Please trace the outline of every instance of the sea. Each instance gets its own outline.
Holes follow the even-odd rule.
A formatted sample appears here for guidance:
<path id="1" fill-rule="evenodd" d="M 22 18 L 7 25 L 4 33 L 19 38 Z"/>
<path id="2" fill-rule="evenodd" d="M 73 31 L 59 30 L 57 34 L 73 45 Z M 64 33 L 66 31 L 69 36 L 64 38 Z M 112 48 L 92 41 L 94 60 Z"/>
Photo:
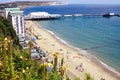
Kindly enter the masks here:
<path id="1" fill-rule="evenodd" d="M 41 25 L 44 28 L 52 32 L 58 37 L 65 43 L 70 45 L 80 50 L 84 50 L 88 52 L 82 53 L 82 54 L 86 55 L 88 54 L 93 55 L 98 59 L 109 66 L 110 67 L 119 72 L 120 72 L 120 17 L 110 17 L 108 18 L 100 16 L 70 16 L 68 17 L 62 17 L 59 19 L 53 20 L 49 20 L 37 21 L 37 23 Z M 51 14 L 71 15 L 78 14 L 93 14 L 91 15 L 98 14 L 103 14 L 112 12 L 118 14 L 120 14 L 120 5 L 111 5 L 99 4 L 101 5 L 93 4 L 70 4 L 68 5 L 62 5 L 44 6 L 35 6 L 24 9 L 24 14 L 26 15 L 32 12 L 47 12 Z"/>

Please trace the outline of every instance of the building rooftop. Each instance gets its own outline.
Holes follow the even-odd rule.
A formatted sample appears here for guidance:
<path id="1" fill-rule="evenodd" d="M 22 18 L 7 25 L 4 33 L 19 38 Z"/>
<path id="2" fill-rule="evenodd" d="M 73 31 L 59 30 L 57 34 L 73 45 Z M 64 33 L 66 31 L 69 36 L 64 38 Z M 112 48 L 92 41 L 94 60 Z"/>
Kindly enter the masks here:
<path id="1" fill-rule="evenodd" d="M 6 11 L 20 11 L 20 8 L 5 8 Z"/>
<path id="2" fill-rule="evenodd" d="M 10 11 L 11 14 L 23 14 L 23 11 Z"/>

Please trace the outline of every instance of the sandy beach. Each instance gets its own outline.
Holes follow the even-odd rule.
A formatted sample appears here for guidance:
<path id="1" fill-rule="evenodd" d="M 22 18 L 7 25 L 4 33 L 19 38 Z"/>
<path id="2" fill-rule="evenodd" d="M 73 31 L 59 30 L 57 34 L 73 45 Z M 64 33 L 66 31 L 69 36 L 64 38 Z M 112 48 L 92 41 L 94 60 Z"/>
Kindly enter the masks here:
<path id="1" fill-rule="evenodd" d="M 81 79 L 82 80 L 84 79 L 84 76 L 82 76 L 86 73 L 90 73 L 92 77 L 96 80 L 101 80 L 101 78 L 105 79 L 106 80 L 120 80 L 120 75 L 114 72 L 110 71 L 107 69 L 94 58 L 88 58 L 85 56 L 79 53 L 82 53 L 82 49 L 81 52 L 75 49 L 74 49 L 63 43 L 62 44 L 62 40 L 60 43 L 60 39 L 56 38 L 53 34 L 52 32 L 46 30 L 37 24 L 37 22 L 29 21 L 25 21 L 26 25 L 25 23 L 25 28 L 30 28 L 32 29 L 32 33 L 34 33 L 36 35 L 41 35 L 41 39 L 40 40 L 36 40 L 37 45 L 40 46 L 40 47 L 43 51 L 47 53 L 47 56 L 51 57 L 51 59 L 54 52 L 58 52 L 60 53 L 59 58 L 58 62 L 59 61 L 61 61 L 61 58 L 64 57 L 64 65 L 65 65 L 67 69 L 67 73 L 69 77 L 73 79 L 75 76 Z"/>

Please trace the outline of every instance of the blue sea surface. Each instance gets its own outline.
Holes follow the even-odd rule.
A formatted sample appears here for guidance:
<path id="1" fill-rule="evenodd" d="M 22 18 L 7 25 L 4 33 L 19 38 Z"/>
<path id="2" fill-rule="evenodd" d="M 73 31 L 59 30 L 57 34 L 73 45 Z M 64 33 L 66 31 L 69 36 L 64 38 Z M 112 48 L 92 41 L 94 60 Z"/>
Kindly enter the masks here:
<path id="1" fill-rule="evenodd" d="M 24 10 L 24 14 L 26 15 L 30 13 L 31 12 L 36 12 L 40 11 L 43 12 L 43 11 L 53 14 L 102 14 L 112 12 L 116 13 L 120 13 L 120 5 L 104 5 L 106 4 L 102 5 L 97 5 L 93 4 L 95 5 L 89 4 L 72 4 L 70 5 L 59 5 L 55 6 L 57 5 L 53 6 L 37 6 L 29 7 Z"/>
<path id="2" fill-rule="evenodd" d="M 106 18 L 101 16 L 99 17 L 93 17 L 85 16 L 77 17 L 71 16 L 73 17 L 63 17 L 59 19 L 55 20 L 38 21 L 39 24 L 44 28 L 49 30 L 53 32 L 59 37 L 64 40 L 71 45 L 75 46 L 76 47 L 81 48 L 86 50 L 90 53 L 94 55 L 102 61 L 115 69 L 120 72 L 120 17 L 114 17 Z M 100 14 L 109 12 L 113 12 L 119 14 L 120 14 L 120 6 L 118 5 L 62 5 L 58 6 L 44 6 L 40 7 L 40 6 L 28 8 L 24 10 L 24 14 L 26 15 L 31 12 L 45 11 L 46 12 L 57 14 L 63 14 L 61 15 L 68 14 Z"/>

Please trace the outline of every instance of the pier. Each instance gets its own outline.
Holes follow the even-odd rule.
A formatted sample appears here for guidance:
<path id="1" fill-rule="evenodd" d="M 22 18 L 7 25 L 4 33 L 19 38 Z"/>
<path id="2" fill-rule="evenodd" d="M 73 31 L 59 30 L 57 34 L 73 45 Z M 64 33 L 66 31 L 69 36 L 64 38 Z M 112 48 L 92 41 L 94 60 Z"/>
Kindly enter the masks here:
<path id="1" fill-rule="evenodd" d="M 61 17 L 61 15 L 59 14 L 50 14 L 47 12 L 32 12 L 28 14 L 29 15 L 24 16 L 24 19 L 29 20 L 44 20 L 57 19 Z"/>
<path id="2" fill-rule="evenodd" d="M 120 17 L 120 14 L 115 14 L 114 12 L 114 15 L 109 14 L 111 13 L 107 13 L 105 14 L 78 14 L 66 15 L 62 15 L 62 17 L 66 17 L 79 16 L 92 16 L 90 17 L 94 16 L 92 17 L 96 16 L 100 17 L 99 16 L 103 17 L 107 17 L 103 15 L 114 16 Z"/>
<path id="3" fill-rule="evenodd" d="M 35 14 L 32 13 L 31 13 L 26 16 L 24 16 L 24 19 L 27 20 L 49 20 L 58 19 L 62 17 L 83 17 L 81 16 L 88 17 L 107 17 L 107 18 L 115 16 L 120 17 L 120 14 L 111 13 L 99 14 L 68 14 L 64 15 L 56 14 L 49 14 L 46 12 L 34 12 Z M 36 14 L 37 13 L 37 16 Z M 41 15 L 41 13 L 42 13 L 42 14 Z M 44 15 L 44 13 L 45 13 L 45 14 Z M 46 13 L 47 13 L 47 14 L 46 15 Z"/>

